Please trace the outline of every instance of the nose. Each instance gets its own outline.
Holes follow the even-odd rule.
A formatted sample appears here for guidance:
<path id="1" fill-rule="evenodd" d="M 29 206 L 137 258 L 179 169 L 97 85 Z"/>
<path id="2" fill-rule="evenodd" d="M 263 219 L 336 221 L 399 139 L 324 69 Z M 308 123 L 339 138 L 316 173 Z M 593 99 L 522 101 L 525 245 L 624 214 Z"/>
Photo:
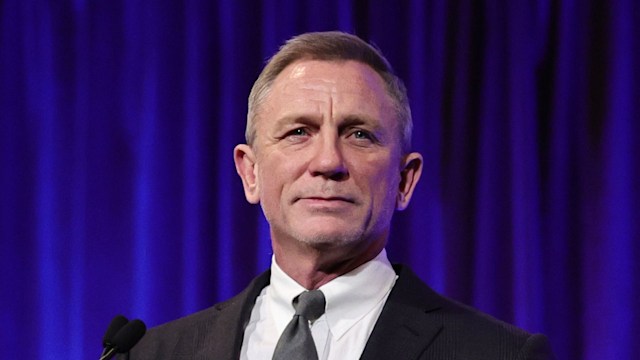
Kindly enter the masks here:
<path id="1" fill-rule="evenodd" d="M 316 144 L 314 144 L 312 158 L 309 164 L 309 171 L 312 176 L 321 176 L 336 181 L 340 181 L 346 179 L 348 176 L 348 172 L 343 154 L 339 142 L 339 138 L 336 136 L 320 136 L 317 140 Z"/>

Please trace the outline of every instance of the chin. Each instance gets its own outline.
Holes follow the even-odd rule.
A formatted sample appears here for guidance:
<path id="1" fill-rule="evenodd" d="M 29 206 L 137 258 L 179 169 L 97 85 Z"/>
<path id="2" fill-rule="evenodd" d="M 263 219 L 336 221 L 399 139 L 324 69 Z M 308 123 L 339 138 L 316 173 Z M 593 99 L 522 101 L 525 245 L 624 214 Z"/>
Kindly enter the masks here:
<path id="1" fill-rule="evenodd" d="M 347 246 L 359 243 L 363 240 L 364 235 L 362 231 L 351 231 L 341 232 L 329 231 L 331 232 L 324 231 L 314 232 L 306 231 L 295 237 L 301 242 L 314 248 L 321 249 L 325 249 L 329 248 Z"/>

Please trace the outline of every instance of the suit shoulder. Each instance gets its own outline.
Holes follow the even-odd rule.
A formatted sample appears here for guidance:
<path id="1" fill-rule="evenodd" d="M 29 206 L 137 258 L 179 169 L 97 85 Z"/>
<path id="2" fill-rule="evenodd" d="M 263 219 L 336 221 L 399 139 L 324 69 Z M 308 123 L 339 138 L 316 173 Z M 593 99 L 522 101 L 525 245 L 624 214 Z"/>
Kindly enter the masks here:
<path id="1" fill-rule="evenodd" d="M 458 345 L 458 352 L 469 356 L 474 355 L 478 358 L 533 359 L 554 359 L 547 336 L 540 334 L 533 334 L 518 327 L 498 319 L 488 314 L 454 300 L 443 297 L 447 303 L 441 310 L 444 326 L 442 336 L 455 340 Z M 479 356 L 481 353 L 485 357 Z"/>
<path id="2" fill-rule="evenodd" d="M 242 292 L 226 301 L 218 303 L 208 308 L 152 328 L 147 333 L 131 351 L 129 355 L 130 359 L 165 359 L 191 358 L 200 351 L 209 351 L 213 353 L 227 354 L 234 351 L 238 337 L 242 335 L 241 331 L 243 322 L 248 315 L 257 295 L 268 282 L 269 274 L 265 273 L 254 280 Z"/>
<path id="3" fill-rule="evenodd" d="M 399 295 L 409 304 L 417 304 L 425 310 L 428 321 L 440 324 L 440 330 L 430 350 L 440 354 L 444 354 L 453 351 L 463 358 L 476 359 L 553 359 L 547 337 L 540 334 L 532 334 L 518 327 L 498 319 L 477 309 L 441 295 L 429 287 L 408 268 L 401 267 L 396 269 L 400 280 L 404 277 L 398 289 Z"/>
<path id="4" fill-rule="evenodd" d="M 502 332 L 507 333 L 515 337 L 525 339 L 531 334 L 513 325 L 507 323 L 479 310 L 455 300 L 440 294 L 424 283 L 412 270 L 405 266 L 395 266 L 399 276 L 397 286 L 393 289 L 397 292 L 396 296 L 409 304 L 424 306 L 425 311 L 441 317 L 451 326 L 458 326 L 471 329 L 484 330 L 478 332 Z"/>
<path id="5" fill-rule="evenodd" d="M 217 304 L 208 308 L 172 321 L 150 328 L 141 340 L 131 351 L 128 358 L 133 359 L 161 359 L 165 358 L 167 354 L 175 354 L 176 349 L 180 349 L 185 341 L 189 342 L 201 336 L 200 334 L 207 333 L 210 328 L 217 322 L 221 306 L 233 301 L 233 299 Z"/>
<path id="6" fill-rule="evenodd" d="M 209 324 L 216 319 L 220 311 L 224 310 L 229 307 L 233 308 L 235 306 L 239 305 L 243 300 L 243 294 L 241 293 L 232 298 L 214 305 L 210 307 L 171 321 L 162 324 L 150 329 L 149 334 L 157 335 L 166 333 L 175 335 L 176 332 L 180 332 L 199 327 L 205 324 Z"/>
<path id="7" fill-rule="evenodd" d="M 485 331 L 480 332 L 490 331 L 490 333 L 504 333 L 523 340 L 532 335 L 530 333 L 518 327 L 496 318 L 495 317 L 470 306 L 444 296 L 440 295 L 443 302 L 442 313 L 447 316 L 449 322 L 454 324 L 459 323 L 459 325 Z"/>

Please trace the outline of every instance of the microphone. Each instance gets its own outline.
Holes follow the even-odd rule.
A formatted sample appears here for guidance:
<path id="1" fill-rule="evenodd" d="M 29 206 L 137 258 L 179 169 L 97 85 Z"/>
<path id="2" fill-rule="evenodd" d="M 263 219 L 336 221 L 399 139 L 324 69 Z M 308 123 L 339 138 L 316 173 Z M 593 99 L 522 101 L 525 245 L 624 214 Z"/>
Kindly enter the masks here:
<path id="1" fill-rule="evenodd" d="M 105 349 L 107 348 L 114 347 L 113 343 L 113 339 L 117 332 L 130 321 L 127 318 L 121 315 L 117 315 L 117 316 L 113 318 L 105 334 L 104 335 L 102 344 Z M 103 351 L 103 355 L 107 351 Z"/>
<path id="2" fill-rule="evenodd" d="M 126 318 L 122 316 L 118 316 L 112 320 L 112 321 L 103 340 L 105 347 L 99 360 L 106 360 L 111 358 L 117 353 L 126 353 L 143 337 L 146 331 L 146 326 L 142 321 L 137 319 L 130 322 L 126 322 Z M 110 339 L 106 338 L 110 335 Z"/>
<path id="3" fill-rule="evenodd" d="M 144 323 L 140 320 L 137 319 L 130 322 L 123 327 L 114 337 L 113 341 L 118 353 L 122 353 L 127 352 L 143 337 L 146 331 L 146 327 Z"/>

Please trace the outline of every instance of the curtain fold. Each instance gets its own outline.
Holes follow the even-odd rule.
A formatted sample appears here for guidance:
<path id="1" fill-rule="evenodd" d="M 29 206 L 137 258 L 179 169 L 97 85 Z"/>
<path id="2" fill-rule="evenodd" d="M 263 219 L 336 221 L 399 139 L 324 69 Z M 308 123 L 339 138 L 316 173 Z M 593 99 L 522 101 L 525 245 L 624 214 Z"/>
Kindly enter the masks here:
<path id="1" fill-rule="evenodd" d="M 640 89 L 640 3 L 631 0 L 539 1 L 414 0 L 391 3 L 372 1 L 200 1 L 168 2 L 7 0 L 0 3 L 0 284 L 0 343 L 5 358 L 90 358 L 98 355 L 103 332 L 115 314 L 142 319 L 151 326 L 200 310 L 237 293 L 271 262 L 269 228 L 258 206 L 247 204 L 231 158 L 234 146 L 243 141 L 248 94 L 265 61 L 287 39 L 300 32 L 336 29 L 355 33 L 382 49 L 408 86 L 414 117 L 414 148 L 425 155 L 425 169 L 410 209 L 396 214 L 387 250 L 392 261 L 407 263 L 436 290 L 531 331 L 548 333 L 559 359 L 631 359 L 639 352 L 640 312 L 636 306 L 640 291 Z"/>

